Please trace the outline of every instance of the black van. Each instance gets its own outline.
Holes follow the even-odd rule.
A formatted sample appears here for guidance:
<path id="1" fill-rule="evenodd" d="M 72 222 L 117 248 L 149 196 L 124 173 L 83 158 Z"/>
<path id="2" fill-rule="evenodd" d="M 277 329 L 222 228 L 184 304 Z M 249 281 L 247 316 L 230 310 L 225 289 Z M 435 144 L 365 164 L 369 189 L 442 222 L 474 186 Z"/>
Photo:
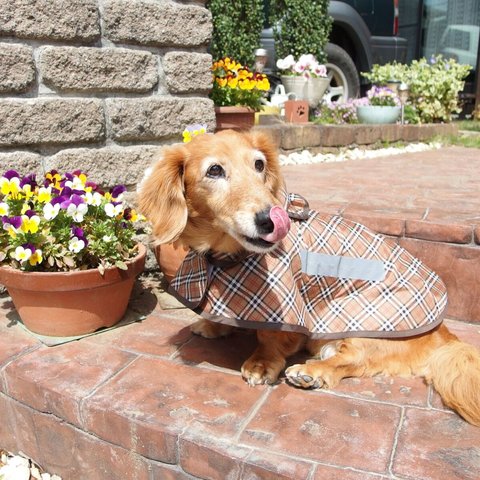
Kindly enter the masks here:
<path id="1" fill-rule="evenodd" d="M 331 81 L 331 88 L 335 87 L 339 98 L 351 98 L 359 95 L 361 79 L 359 72 L 365 72 L 370 70 L 373 64 L 383 64 L 396 60 L 400 62 L 405 62 L 407 57 L 407 39 L 398 36 L 399 18 L 398 0 L 351 0 L 337 1 L 331 0 L 329 6 L 328 13 L 333 17 L 333 23 L 329 41 L 326 47 L 327 61 L 327 67 Z M 274 72 L 276 59 L 272 28 L 267 28 L 262 31 L 262 47 L 268 50 L 267 71 Z M 266 0 L 266 9 L 268 12 L 268 0 Z"/>

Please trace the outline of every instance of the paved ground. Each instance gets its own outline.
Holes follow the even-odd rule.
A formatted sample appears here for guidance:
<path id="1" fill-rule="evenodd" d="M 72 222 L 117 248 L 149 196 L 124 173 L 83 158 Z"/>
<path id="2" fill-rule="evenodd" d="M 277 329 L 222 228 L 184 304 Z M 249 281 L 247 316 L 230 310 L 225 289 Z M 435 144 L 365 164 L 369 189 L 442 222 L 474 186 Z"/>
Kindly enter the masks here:
<path id="1" fill-rule="evenodd" d="M 378 227 L 387 234 L 399 235 L 406 230 L 409 236 L 434 240 L 472 242 L 472 230 L 476 230 L 476 241 L 480 244 L 480 150 L 457 147 L 450 147 L 421 152 L 395 155 L 388 158 L 363 159 L 337 163 L 326 163 L 308 166 L 283 166 L 289 190 L 298 192 L 308 198 L 312 207 L 325 211 L 339 212 L 351 216 L 378 219 Z M 442 226 L 444 231 L 438 231 Z"/>
<path id="2" fill-rule="evenodd" d="M 255 346 L 255 337 L 242 330 L 225 339 L 208 340 L 190 335 L 188 326 L 195 318 L 185 309 L 174 309 L 152 281 L 139 283 L 131 307 L 146 320 L 55 347 L 47 347 L 16 324 L 16 315 L 7 295 L 0 300 L 0 447 L 25 452 L 44 468 L 67 479 L 112 480 L 122 479 L 149 480 L 227 479 L 250 480 L 368 480 L 381 479 L 416 480 L 478 480 L 480 469 L 480 429 L 469 425 L 443 406 L 437 395 L 419 379 L 382 378 L 346 380 L 334 391 L 302 391 L 281 382 L 273 387 L 249 388 L 240 378 L 239 367 Z M 454 148 L 439 152 L 357 163 L 285 168 L 290 189 L 303 193 L 317 209 L 341 210 L 381 226 L 389 224 L 389 219 L 398 218 L 402 227 L 398 241 L 422 243 L 424 250 L 438 252 L 439 246 L 466 250 L 449 265 L 460 272 L 456 287 L 472 303 L 479 302 L 474 280 L 464 271 L 479 268 L 476 254 L 464 252 L 478 251 L 478 223 L 480 180 L 480 152 Z M 480 323 L 448 320 L 448 325 L 462 338 L 480 347 Z M 432 232 L 408 237 L 408 220 L 426 221 L 432 211 Z M 440 240 L 438 235 L 452 235 L 452 226 L 469 227 L 470 237 L 466 243 Z M 437 236 L 433 241 L 420 238 L 427 234 Z M 446 230 L 436 229 L 435 225 L 447 225 Z"/>

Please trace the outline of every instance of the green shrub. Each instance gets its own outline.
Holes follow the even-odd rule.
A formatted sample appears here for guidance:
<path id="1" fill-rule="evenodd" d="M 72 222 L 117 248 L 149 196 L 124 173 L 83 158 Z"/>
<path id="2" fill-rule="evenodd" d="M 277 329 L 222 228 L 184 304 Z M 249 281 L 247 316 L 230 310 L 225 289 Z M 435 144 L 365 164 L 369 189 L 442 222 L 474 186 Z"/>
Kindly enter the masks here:
<path id="1" fill-rule="evenodd" d="M 407 84 L 409 88 L 409 103 L 416 111 L 419 121 L 423 123 L 442 122 L 448 122 L 452 121 L 452 115 L 461 111 L 461 107 L 458 93 L 464 89 L 464 80 L 472 67 L 458 63 L 453 59 L 445 59 L 440 55 L 432 58 L 429 63 L 425 58 L 415 60 L 409 65 L 394 63 L 383 65 L 373 65 L 371 73 L 362 73 L 363 76 L 373 83 L 378 84 L 384 84 L 391 80 L 401 81 Z"/>
<path id="2" fill-rule="evenodd" d="M 304 54 L 313 54 L 319 63 L 326 63 L 325 49 L 331 29 L 332 19 L 327 13 L 330 0 L 271 0 L 271 18 L 277 58 L 283 58 L 291 54 L 297 59 Z"/>
<path id="3" fill-rule="evenodd" d="M 253 66 L 255 58 L 254 52 L 260 45 L 260 37 L 264 21 L 263 4 L 262 0 L 237 0 L 233 1 L 217 0 L 208 0 L 206 4 L 212 15 L 213 27 L 213 32 L 210 50 L 214 60 L 218 60 L 225 57 L 233 58 L 237 61 L 248 66 Z"/>

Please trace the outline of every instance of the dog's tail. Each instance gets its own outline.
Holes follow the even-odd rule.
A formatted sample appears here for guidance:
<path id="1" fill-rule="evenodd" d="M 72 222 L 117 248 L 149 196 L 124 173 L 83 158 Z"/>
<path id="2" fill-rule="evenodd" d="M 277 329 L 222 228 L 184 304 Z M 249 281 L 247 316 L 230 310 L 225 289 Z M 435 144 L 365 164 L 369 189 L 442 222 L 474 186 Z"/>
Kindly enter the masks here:
<path id="1" fill-rule="evenodd" d="M 475 426 L 480 426 L 480 351 L 473 346 L 462 342 L 458 340 L 454 340 L 447 343 L 434 351 L 429 358 L 428 363 L 429 374 L 426 379 L 431 381 L 446 405 L 455 410 L 466 420 Z"/>

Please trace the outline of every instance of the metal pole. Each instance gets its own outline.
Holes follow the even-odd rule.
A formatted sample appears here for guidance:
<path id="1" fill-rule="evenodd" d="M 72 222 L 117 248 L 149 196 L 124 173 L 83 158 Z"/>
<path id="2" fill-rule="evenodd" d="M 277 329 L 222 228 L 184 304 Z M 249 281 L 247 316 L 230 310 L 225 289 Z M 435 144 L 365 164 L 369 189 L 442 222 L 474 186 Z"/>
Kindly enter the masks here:
<path id="1" fill-rule="evenodd" d="M 474 118 L 479 119 L 480 121 L 480 39 L 479 41 L 479 45 L 477 45 L 477 56 L 476 75 L 476 79 L 475 84 L 476 82 L 475 97 L 475 101 Z"/>

